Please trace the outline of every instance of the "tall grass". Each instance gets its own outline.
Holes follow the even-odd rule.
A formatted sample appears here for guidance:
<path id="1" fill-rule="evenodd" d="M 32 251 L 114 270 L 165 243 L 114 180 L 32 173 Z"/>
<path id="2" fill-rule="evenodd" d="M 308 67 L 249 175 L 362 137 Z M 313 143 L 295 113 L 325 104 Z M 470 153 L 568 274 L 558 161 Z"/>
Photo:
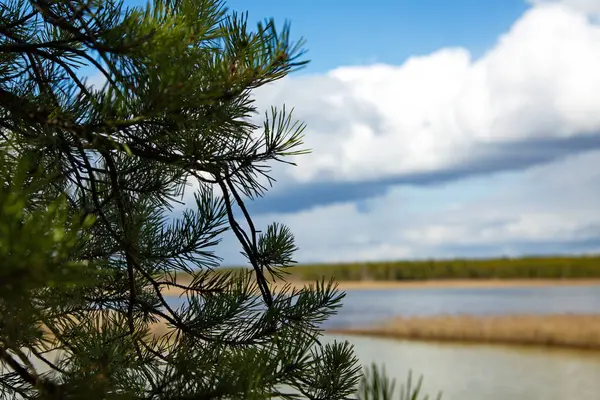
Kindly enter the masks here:
<path id="1" fill-rule="evenodd" d="M 359 386 L 357 396 L 357 400 L 390 400 L 394 399 L 396 380 L 389 378 L 383 367 L 379 367 L 373 363 L 364 373 Z M 399 400 L 430 400 L 429 395 L 422 395 L 422 383 L 424 377 L 420 376 L 416 384 L 413 387 L 412 376 L 412 371 L 409 371 L 407 381 L 401 385 L 399 395 Z M 437 395 L 436 400 L 440 400 L 442 396 L 441 392 Z"/>

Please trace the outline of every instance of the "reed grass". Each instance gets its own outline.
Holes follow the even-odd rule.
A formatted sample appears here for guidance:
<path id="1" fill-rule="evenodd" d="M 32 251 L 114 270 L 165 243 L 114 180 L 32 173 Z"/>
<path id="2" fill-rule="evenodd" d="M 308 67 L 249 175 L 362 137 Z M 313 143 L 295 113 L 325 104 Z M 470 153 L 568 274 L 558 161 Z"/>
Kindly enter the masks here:
<path id="1" fill-rule="evenodd" d="M 555 315 L 522 315 L 488 316 L 449 315 L 403 318 L 397 318 L 381 325 L 364 328 L 359 327 L 353 328 L 330 330 L 331 333 L 362 335 L 403 339 L 439 341 L 470 342 L 546 346 L 600 350 L 600 315 L 582 314 L 559 314 Z"/>

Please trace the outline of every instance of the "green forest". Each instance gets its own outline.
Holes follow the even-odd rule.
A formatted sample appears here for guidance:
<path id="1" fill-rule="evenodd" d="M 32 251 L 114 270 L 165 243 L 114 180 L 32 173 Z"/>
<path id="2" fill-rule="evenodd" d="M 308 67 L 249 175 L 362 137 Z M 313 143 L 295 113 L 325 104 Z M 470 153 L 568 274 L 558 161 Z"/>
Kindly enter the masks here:
<path id="1" fill-rule="evenodd" d="M 312 281 L 323 278 L 328 279 L 333 277 L 338 281 L 353 281 L 368 280 L 391 281 L 428 280 L 461 279 L 569 279 L 600 278 L 600 254 L 591 256 L 568 256 L 474 259 L 460 259 L 400 261 L 364 262 L 329 264 L 299 264 L 286 270 L 288 280 Z M 231 271 L 239 268 L 223 268 L 222 271 Z"/>

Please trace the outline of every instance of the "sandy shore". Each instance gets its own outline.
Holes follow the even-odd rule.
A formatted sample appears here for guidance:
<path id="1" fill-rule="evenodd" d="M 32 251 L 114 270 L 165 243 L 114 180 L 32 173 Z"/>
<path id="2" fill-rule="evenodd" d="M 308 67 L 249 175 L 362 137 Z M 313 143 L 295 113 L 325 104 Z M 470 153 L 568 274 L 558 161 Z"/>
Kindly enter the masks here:
<path id="1" fill-rule="evenodd" d="M 398 318 L 377 326 L 362 328 L 335 329 L 328 332 L 332 333 L 429 341 L 448 341 L 461 342 L 545 346 L 600 350 L 600 315 L 557 314 L 559 315 L 517 315 L 495 316 L 437 316 L 402 318 Z"/>
<path id="2" fill-rule="evenodd" d="M 416 281 L 344 281 L 338 282 L 340 289 L 345 291 L 366 290 L 403 289 L 450 288 L 499 288 L 522 287 L 576 286 L 600 286 L 600 279 L 569 279 L 559 280 L 543 279 L 487 280 L 438 280 Z M 178 296 L 184 292 L 179 288 L 171 286 L 163 288 L 163 294 L 171 296 Z M 301 287 L 305 286 L 313 282 L 289 281 L 294 287 Z M 284 285 L 281 284 L 274 284 L 275 289 Z"/>

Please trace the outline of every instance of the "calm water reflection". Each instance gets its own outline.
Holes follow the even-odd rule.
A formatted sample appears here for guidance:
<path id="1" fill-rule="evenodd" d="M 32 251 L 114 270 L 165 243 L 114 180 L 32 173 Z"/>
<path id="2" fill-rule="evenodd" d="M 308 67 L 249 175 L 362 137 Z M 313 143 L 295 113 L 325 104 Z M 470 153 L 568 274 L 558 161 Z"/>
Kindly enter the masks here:
<path id="1" fill-rule="evenodd" d="M 383 339 L 335 335 L 329 336 L 327 340 L 346 339 L 354 344 L 356 354 L 364 366 L 372 362 L 385 365 L 387 373 L 397 379 L 397 386 L 406 379 L 409 369 L 413 369 L 413 377 L 424 376 L 423 385 L 426 393 L 435 396 L 440 389 L 443 393 L 442 400 L 598 400 L 600 396 L 600 352 L 580 352 L 563 350 L 477 345 L 464 345 L 398 341 Z"/>

